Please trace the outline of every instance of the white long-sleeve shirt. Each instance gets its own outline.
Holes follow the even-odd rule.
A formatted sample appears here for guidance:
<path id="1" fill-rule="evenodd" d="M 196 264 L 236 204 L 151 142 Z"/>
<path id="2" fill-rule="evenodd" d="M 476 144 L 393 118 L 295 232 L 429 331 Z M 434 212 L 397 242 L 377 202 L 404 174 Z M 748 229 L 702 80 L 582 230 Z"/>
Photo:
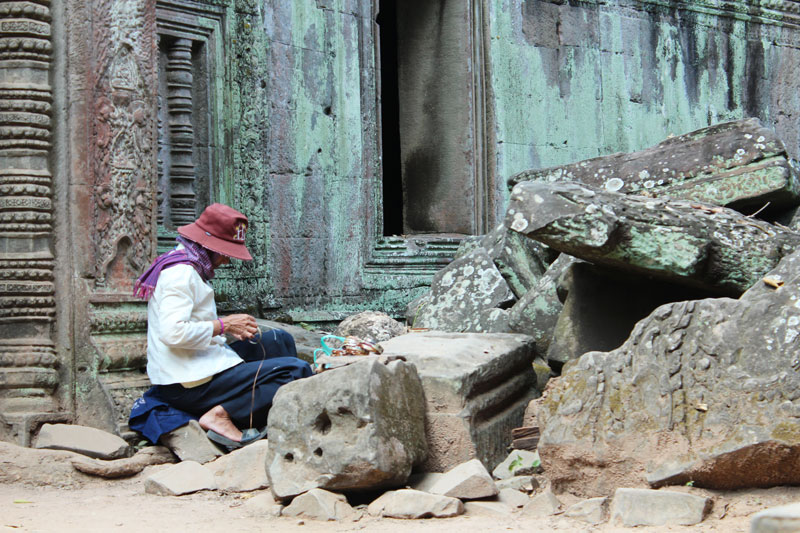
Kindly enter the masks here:
<path id="1" fill-rule="evenodd" d="M 154 292 L 148 303 L 147 368 L 148 377 L 153 384 L 162 385 L 177 383 L 186 383 L 203 379 L 241 363 L 242 359 L 225 343 L 225 336 L 213 336 L 214 321 L 217 315 L 213 289 L 209 283 L 205 282 L 191 265 L 179 264 L 166 269 L 161 272 Z"/>

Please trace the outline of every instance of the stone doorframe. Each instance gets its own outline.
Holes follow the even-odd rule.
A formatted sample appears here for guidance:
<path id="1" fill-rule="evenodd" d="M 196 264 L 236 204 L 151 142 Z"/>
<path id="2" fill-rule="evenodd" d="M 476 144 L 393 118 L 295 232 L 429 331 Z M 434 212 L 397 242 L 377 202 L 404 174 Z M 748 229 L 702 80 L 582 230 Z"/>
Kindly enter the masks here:
<path id="1" fill-rule="evenodd" d="M 487 49 L 489 37 L 485 0 L 469 0 L 462 13 L 463 18 L 453 22 L 465 25 L 467 55 L 462 74 L 467 73 L 469 99 L 464 101 L 463 111 L 468 123 L 464 155 L 467 180 L 463 183 L 442 184 L 455 188 L 460 196 L 468 199 L 467 204 L 442 207 L 469 211 L 470 217 L 464 217 L 457 231 L 429 232 L 417 235 L 383 236 L 383 188 L 381 184 L 383 158 L 379 157 L 376 180 L 378 187 L 373 230 L 375 237 L 364 266 L 364 283 L 366 290 L 387 288 L 387 278 L 391 280 L 391 286 L 398 289 L 420 287 L 429 284 L 433 275 L 451 260 L 464 234 L 486 234 L 497 221 L 498 197 L 494 161 L 493 107 L 488 79 L 490 75 Z M 380 71 L 380 28 L 375 21 L 379 6 L 379 0 L 372 0 L 372 51 L 376 70 Z M 381 152 L 381 98 L 380 75 L 364 81 L 374 84 L 374 101 L 377 117 L 374 134 Z M 430 189 L 417 187 L 417 192 L 429 197 Z M 406 190 L 406 204 L 412 204 L 416 200 Z M 429 81 L 417 79 L 411 82 L 424 86 Z M 403 166 L 411 167 L 411 158 L 406 157 Z M 369 58 L 362 57 L 362 64 L 370 64 Z M 409 151 L 415 147 L 401 141 Z M 427 135 L 437 135 L 442 132 L 432 131 Z M 436 2 L 422 2 L 427 6 Z"/>

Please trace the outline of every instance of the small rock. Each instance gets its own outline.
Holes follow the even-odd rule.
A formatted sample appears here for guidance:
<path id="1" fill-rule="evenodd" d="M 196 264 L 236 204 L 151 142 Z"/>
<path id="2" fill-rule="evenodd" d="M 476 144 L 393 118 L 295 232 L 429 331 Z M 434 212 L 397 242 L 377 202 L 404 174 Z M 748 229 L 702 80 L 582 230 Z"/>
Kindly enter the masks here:
<path id="1" fill-rule="evenodd" d="M 463 499 L 477 499 L 491 497 L 497 494 L 498 490 L 493 480 L 484 466 L 478 459 L 473 459 L 457 466 L 445 473 L 429 488 L 427 492 Z"/>
<path id="2" fill-rule="evenodd" d="M 114 459 L 132 456 L 132 450 L 126 441 L 117 436 L 95 428 L 77 425 L 61 424 L 44 424 L 39 433 L 36 440 L 35 448 L 73 451 L 91 457 L 101 459 Z"/>
<path id="3" fill-rule="evenodd" d="M 608 518 L 609 499 L 604 497 L 592 498 L 577 503 L 567 508 L 564 515 L 594 525 L 605 522 Z"/>
<path id="4" fill-rule="evenodd" d="M 475 516 L 479 515 L 484 516 L 501 516 L 506 517 L 511 515 L 513 511 L 513 508 L 499 501 L 472 501 L 464 503 L 465 514 Z"/>
<path id="5" fill-rule="evenodd" d="M 385 313 L 374 311 L 365 311 L 348 317 L 339 324 L 335 332 L 337 336 L 355 336 L 363 340 L 374 343 L 385 341 L 399 335 L 405 334 L 405 327 L 399 322 L 395 320 Z"/>
<path id="6" fill-rule="evenodd" d="M 702 521 L 706 514 L 710 510 L 711 502 L 708 498 L 678 492 L 646 489 L 620 488 L 615 491 L 611 509 L 611 521 L 629 527 L 639 526 L 678 525 L 693 525 Z"/>
<path id="7" fill-rule="evenodd" d="M 549 488 L 530 499 L 528 503 L 524 505 L 522 513 L 526 515 L 541 516 L 546 516 L 554 514 L 560 510 L 562 506 L 561 502 L 557 498 Z"/>
<path id="8" fill-rule="evenodd" d="M 498 501 L 508 506 L 513 509 L 520 508 L 527 504 L 530 500 L 530 497 L 523 493 L 517 490 L 509 488 L 505 488 L 500 490 L 497 496 Z"/>
<path id="9" fill-rule="evenodd" d="M 771 508 L 769 508 L 754 514 L 751 520 L 751 533 L 791 533 L 800 531 L 800 502 Z"/>
<path id="10" fill-rule="evenodd" d="M 250 516 L 266 516 L 277 517 L 281 516 L 283 505 L 276 501 L 270 491 L 264 491 L 246 500 L 242 506 Z"/>
<path id="11" fill-rule="evenodd" d="M 311 519 L 325 521 L 334 520 L 338 521 L 354 518 L 355 512 L 348 502 L 344 495 L 328 491 L 321 489 L 315 488 L 295 498 L 292 503 L 282 510 L 282 516 L 302 517 Z"/>
<path id="12" fill-rule="evenodd" d="M 404 518 L 408 519 L 419 518 L 445 518 L 464 514 L 464 505 L 460 500 L 452 497 L 431 494 L 411 489 L 401 489 L 401 490 L 386 492 L 368 506 L 369 515 L 396 518 Z"/>
<path id="13" fill-rule="evenodd" d="M 499 464 L 492 472 L 494 478 L 502 480 L 510 478 L 514 476 L 532 475 L 539 469 L 540 461 L 538 452 L 533 452 L 526 450 L 513 450 L 504 461 Z"/>
<path id="14" fill-rule="evenodd" d="M 184 461 L 154 474 L 145 480 L 145 493 L 168 496 L 175 496 L 192 493 L 202 490 L 212 490 L 216 489 L 213 473 L 202 465 L 194 461 Z"/>
<path id="15" fill-rule="evenodd" d="M 159 440 L 162 444 L 166 446 L 183 461 L 193 461 L 203 464 L 211 461 L 224 454 L 206 437 L 206 431 L 202 429 L 196 420 L 192 420 L 187 424 L 175 429 L 161 436 Z"/>
<path id="16" fill-rule="evenodd" d="M 495 483 L 499 491 L 505 489 L 511 489 L 527 493 L 531 493 L 534 489 L 538 488 L 538 482 L 531 476 L 528 475 L 524 476 L 514 476 L 509 478 L 496 481 Z"/>
<path id="17" fill-rule="evenodd" d="M 268 440 L 262 440 L 233 451 L 217 459 L 206 466 L 214 475 L 216 485 L 218 489 L 236 492 L 252 491 L 269 487 L 269 483 L 266 473 L 265 463 L 268 449 Z"/>

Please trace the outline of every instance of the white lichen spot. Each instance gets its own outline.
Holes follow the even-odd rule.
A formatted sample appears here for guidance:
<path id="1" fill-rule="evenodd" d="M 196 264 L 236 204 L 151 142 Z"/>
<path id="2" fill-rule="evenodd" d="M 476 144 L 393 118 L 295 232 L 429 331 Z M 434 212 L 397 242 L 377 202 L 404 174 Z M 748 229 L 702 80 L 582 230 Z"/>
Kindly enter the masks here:
<path id="1" fill-rule="evenodd" d="M 671 170 L 667 167 L 662 168 L 662 170 L 665 174 L 666 173 L 670 171 Z"/>
<path id="2" fill-rule="evenodd" d="M 737 149 L 736 154 L 741 156 L 744 155 L 745 155 L 746 151 L 742 148 L 738 148 L 740 149 Z"/>
<path id="3" fill-rule="evenodd" d="M 605 184 L 605 189 L 611 192 L 615 192 L 620 190 L 624 185 L 624 183 L 622 179 L 616 177 L 608 180 Z"/>
<path id="4" fill-rule="evenodd" d="M 439 282 L 442 287 L 448 287 L 452 286 L 455 280 L 454 272 L 450 271 L 445 273 L 442 277 Z"/>
<path id="5" fill-rule="evenodd" d="M 750 139 L 752 138 L 752 135 L 750 134 L 745 134 L 744 137 L 749 140 Z"/>
<path id="6" fill-rule="evenodd" d="M 765 141 L 765 137 L 763 136 L 759 136 L 756 140 L 758 141 L 756 142 L 763 143 Z"/>
<path id="7" fill-rule="evenodd" d="M 524 231 L 528 226 L 528 222 L 525 217 L 522 213 L 515 213 L 513 216 L 513 220 L 511 225 L 511 229 L 515 231 L 520 232 Z"/>
<path id="8" fill-rule="evenodd" d="M 648 170 L 642 170 L 638 175 L 639 178 L 643 180 L 649 178 L 650 176 Z"/>
<path id="9" fill-rule="evenodd" d="M 592 214 L 598 211 L 598 206 L 595 204 L 587 204 L 585 208 L 585 212 L 588 214 Z"/>
<path id="10" fill-rule="evenodd" d="M 644 182 L 644 187 L 648 189 L 653 188 L 655 185 L 656 184 L 654 180 L 648 180 Z"/>
<path id="11" fill-rule="evenodd" d="M 475 270 L 473 266 L 472 265 L 468 265 L 464 268 L 463 272 L 465 276 L 471 276 L 474 272 Z"/>
<path id="12" fill-rule="evenodd" d="M 544 202 L 544 200 L 540 195 L 536 194 L 537 195 L 534 195 L 533 199 L 535 203 L 540 204 Z"/>

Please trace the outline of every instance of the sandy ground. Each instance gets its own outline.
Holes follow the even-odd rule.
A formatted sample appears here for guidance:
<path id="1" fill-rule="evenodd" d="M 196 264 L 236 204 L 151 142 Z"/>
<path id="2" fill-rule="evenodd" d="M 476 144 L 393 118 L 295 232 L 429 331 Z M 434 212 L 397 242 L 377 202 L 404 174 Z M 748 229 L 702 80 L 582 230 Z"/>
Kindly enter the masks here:
<path id="1" fill-rule="evenodd" d="M 714 493 L 694 488 L 684 487 L 677 489 L 714 497 L 715 502 L 712 512 L 704 522 L 696 526 L 644 527 L 630 529 L 608 525 L 592 526 L 561 515 L 539 518 L 533 518 L 516 514 L 507 517 L 489 516 L 464 516 L 447 519 L 408 520 L 380 519 L 365 515 L 358 520 L 345 522 L 321 522 L 256 514 L 243 504 L 255 493 L 228 494 L 217 492 L 204 492 L 178 497 L 149 495 L 144 492 L 145 472 L 127 480 L 100 481 L 77 488 L 58 488 L 18 483 L 0 484 L 0 531 L 51 532 L 79 531 L 84 532 L 170 531 L 174 532 L 195 530 L 229 532 L 324 532 L 357 531 L 403 533 L 414 531 L 506 531 L 655 532 L 679 531 L 694 532 L 749 532 L 751 514 L 765 508 L 800 501 L 800 487 L 787 487 L 726 493 Z"/>

